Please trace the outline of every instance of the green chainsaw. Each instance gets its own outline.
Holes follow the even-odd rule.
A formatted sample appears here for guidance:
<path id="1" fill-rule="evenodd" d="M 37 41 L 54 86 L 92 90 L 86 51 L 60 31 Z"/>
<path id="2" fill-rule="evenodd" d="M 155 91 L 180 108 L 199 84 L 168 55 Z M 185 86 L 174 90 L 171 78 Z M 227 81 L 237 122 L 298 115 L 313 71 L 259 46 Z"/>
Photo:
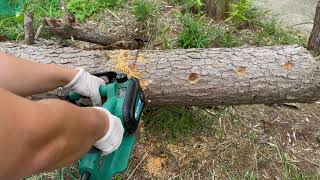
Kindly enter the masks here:
<path id="1" fill-rule="evenodd" d="M 121 119 L 125 131 L 122 142 L 119 148 L 112 153 L 106 156 L 101 156 L 101 151 L 94 147 L 93 147 L 79 160 L 79 171 L 81 175 L 81 180 L 109 180 L 116 174 L 123 172 L 127 169 L 128 165 L 135 141 L 135 137 L 133 134 L 136 130 L 138 126 L 144 105 L 145 105 L 144 98 L 138 79 L 132 77 L 128 78 L 125 74 L 113 72 L 106 72 L 93 75 L 103 78 L 108 78 L 109 82 L 106 84 L 101 86 L 99 90 L 100 94 L 104 103 L 102 107 L 105 108 L 114 115 Z M 80 106 L 84 106 L 85 105 L 78 102 L 83 98 L 78 94 L 69 90 L 64 97 L 69 101 Z"/>

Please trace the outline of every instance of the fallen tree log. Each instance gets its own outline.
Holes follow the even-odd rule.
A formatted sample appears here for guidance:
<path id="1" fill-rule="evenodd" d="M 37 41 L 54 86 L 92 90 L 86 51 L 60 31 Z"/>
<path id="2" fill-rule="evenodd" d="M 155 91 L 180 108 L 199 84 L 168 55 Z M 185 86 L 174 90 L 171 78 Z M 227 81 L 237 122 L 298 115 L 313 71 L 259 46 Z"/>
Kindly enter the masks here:
<path id="1" fill-rule="evenodd" d="M 183 49 L 162 51 L 158 50 L 150 51 L 130 51 L 126 50 L 108 51 L 89 51 L 77 49 L 69 47 L 35 46 L 21 45 L 9 43 L 0 43 L 0 51 L 5 52 L 41 63 L 58 64 L 71 67 L 81 67 L 93 73 L 108 70 L 121 71 L 140 79 L 148 104 L 154 106 L 183 105 L 189 106 L 194 105 L 206 106 L 211 105 L 252 104 L 266 104 L 296 102 L 305 103 L 313 102 L 319 99 L 320 95 L 320 89 L 319 85 L 320 77 L 320 72 L 319 65 L 305 48 L 297 46 L 260 47 L 221 49 Z"/>

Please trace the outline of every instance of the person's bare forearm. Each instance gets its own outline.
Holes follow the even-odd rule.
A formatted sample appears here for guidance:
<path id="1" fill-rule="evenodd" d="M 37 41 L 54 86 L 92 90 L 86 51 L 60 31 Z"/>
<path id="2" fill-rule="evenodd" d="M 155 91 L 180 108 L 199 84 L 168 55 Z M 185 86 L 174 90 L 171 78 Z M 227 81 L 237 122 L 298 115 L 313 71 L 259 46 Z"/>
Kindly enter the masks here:
<path id="1" fill-rule="evenodd" d="M 2 157 L 0 164 L 0 179 L 13 179 L 39 172 L 56 168 L 61 167 L 78 159 L 100 138 L 105 134 L 108 129 L 107 116 L 93 108 L 81 108 L 60 100 L 44 100 L 36 102 L 25 99 L 15 95 L 5 90 L 0 89 L 0 97 L 1 101 L 0 106 L 1 123 L 0 130 L 0 153 Z"/>
<path id="2" fill-rule="evenodd" d="M 61 67 L 56 65 L 44 64 L 39 64 L 26 60 L 20 59 L 16 57 L 0 52 L 0 87 L 8 90 L 16 94 L 23 96 L 27 96 L 52 90 L 58 87 L 66 85 L 67 83 L 71 81 L 77 72 L 77 70 Z"/>

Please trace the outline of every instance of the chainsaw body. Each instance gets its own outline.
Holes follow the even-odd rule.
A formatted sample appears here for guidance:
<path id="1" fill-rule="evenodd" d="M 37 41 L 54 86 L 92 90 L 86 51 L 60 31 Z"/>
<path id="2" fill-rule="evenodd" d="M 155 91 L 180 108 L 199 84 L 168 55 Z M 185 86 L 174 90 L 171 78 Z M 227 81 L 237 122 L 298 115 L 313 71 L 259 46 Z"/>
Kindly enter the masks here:
<path id="1" fill-rule="evenodd" d="M 109 78 L 109 83 L 100 87 L 99 91 L 101 96 L 105 101 L 102 107 L 107 109 L 112 114 L 120 118 L 124 127 L 125 131 L 122 142 L 119 148 L 109 155 L 101 156 L 101 151 L 94 147 L 81 158 L 79 164 L 79 171 L 83 178 L 81 179 L 100 180 L 108 180 L 112 178 L 112 176 L 118 173 L 124 172 L 128 166 L 130 158 L 135 142 L 135 137 L 133 134 L 136 130 L 138 126 L 144 105 L 144 99 L 139 82 L 136 78 L 128 78 L 123 74 L 118 74 L 113 72 L 109 72 L 106 74 L 101 74 L 97 76 L 105 75 Z M 73 92 L 68 92 L 67 97 L 69 101 L 74 102 L 80 99 L 81 96 Z"/>

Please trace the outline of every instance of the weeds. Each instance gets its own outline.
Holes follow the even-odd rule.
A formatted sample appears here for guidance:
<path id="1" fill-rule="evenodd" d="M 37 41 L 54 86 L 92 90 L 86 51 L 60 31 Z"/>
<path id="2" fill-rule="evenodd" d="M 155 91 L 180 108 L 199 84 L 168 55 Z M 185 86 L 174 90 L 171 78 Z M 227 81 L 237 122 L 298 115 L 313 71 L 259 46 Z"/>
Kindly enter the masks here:
<path id="1" fill-rule="evenodd" d="M 68 3 L 68 7 L 69 12 L 73 13 L 78 21 L 83 22 L 86 18 L 90 17 L 101 10 L 103 6 L 96 1 L 90 1 L 90 2 L 87 0 L 72 0 L 72 1 Z"/>
<path id="2" fill-rule="evenodd" d="M 202 17 L 193 17 L 190 15 L 186 15 L 182 17 L 183 28 L 182 32 L 178 35 L 178 46 L 182 48 L 204 48 L 208 47 L 210 40 L 207 28 L 205 25 Z"/>
<path id="3" fill-rule="evenodd" d="M 4 36 L 9 39 L 14 40 L 19 40 L 23 35 L 24 34 L 23 23 L 24 16 L 22 15 L 17 15 L 19 16 L 11 17 L 4 17 L 0 18 L 0 35 Z"/>
<path id="4" fill-rule="evenodd" d="M 168 36 L 169 31 L 170 33 L 170 26 L 166 24 L 163 24 L 158 30 L 155 34 L 154 43 L 156 46 L 159 45 L 160 45 L 161 49 L 172 49 L 173 47 L 173 39 L 170 39 Z"/>
<path id="5" fill-rule="evenodd" d="M 134 0 L 133 3 L 132 8 L 132 12 L 134 16 L 135 16 L 137 21 L 145 23 L 148 22 L 153 21 L 156 19 L 157 9 L 156 5 L 150 0 Z"/>
<path id="6" fill-rule="evenodd" d="M 183 9 L 181 10 L 185 13 L 193 13 L 198 15 L 202 15 L 205 13 L 203 12 L 204 6 L 205 5 L 203 1 L 204 0 L 171 0 L 171 3 L 177 4 L 177 3 L 182 5 Z"/>
<path id="7" fill-rule="evenodd" d="M 123 4 L 125 0 L 92 0 L 94 1 L 88 0 L 72 0 L 68 3 L 68 7 L 69 12 L 73 13 L 78 21 L 83 22 L 86 18 L 90 17 L 104 9 L 109 8 L 115 8 L 119 7 Z"/>
<path id="8" fill-rule="evenodd" d="M 215 27 L 211 29 L 211 33 L 213 38 L 213 42 L 215 45 L 215 46 L 228 48 L 235 47 L 239 46 L 241 43 L 240 39 L 233 34 L 232 31 L 228 30 L 224 30 L 218 27 Z"/>
<path id="9" fill-rule="evenodd" d="M 308 174 L 304 172 L 296 165 L 292 162 L 290 160 L 288 154 L 284 154 L 282 157 L 282 166 L 283 170 L 282 173 L 284 178 L 287 179 L 299 180 L 314 179 L 318 179 L 320 174 L 319 172 L 312 173 L 308 173 Z"/>
<path id="10" fill-rule="evenodd" d="M 34 19 L 35 25 L 37 28 L 40 23 L 41 19 L 41 17 L 61 17 L 62 14 L 60 10 L 60 4 L 59 0 L 35 0 L 28 2 L 20 12 L 15 15 L 17 16 L 7 17 L 0 17 L 0 34 L 5 36 L 6 37 L 11 40 L 19 40 L 23 37 L 24 31 L 23 33 L 23 28 L 24 12 L 28 11 L 34 13 Z"/>
<path id="11" fill-rule="evenodd" d="M 305 44 L 307 40 L 305 36 L 303 34 L 296 31 L 286 29 L 278 27 L 276 20 L 272 19 L 273 20 L 267 20 L 261 23 L 262 24 L 260 29 L 252 33 L 254 44 L 258 46 L 269 45 L 267 46 L 274 45 L 283 45 L 296 44 L 303 45 Z"/>
<path id="12" fill-rule="evenodd" d="M 182 138 L 189 137 L 196 133 L 199 134 L 208 133 L 211 135 L 215 135 L 215 129 L 213 125 L 221 116 L 229 116 L 231 120 L 234 116 L 233 112 L 227 107 L 212 109 L 193 107 L 170 107 L 166 108 L 159 108 L 161 109 L 152 108 L 148 109 L 144 115 L 143 118 L 144 125 L 147 130 L 156 135 L 164 137 L 170 142 L 177 140 Z"/>
<path id="13" fill-rule="evenodd" d="M 240 0 L 240 1 L 232 3 L 231 6 L 231 10 L 229 18 L 226 20 L 239 29 L 244 29 L 244 28 L 260 26 L 262 17 L 264 13 L 255 8 L 254 7 L 251 0 Z"/>

